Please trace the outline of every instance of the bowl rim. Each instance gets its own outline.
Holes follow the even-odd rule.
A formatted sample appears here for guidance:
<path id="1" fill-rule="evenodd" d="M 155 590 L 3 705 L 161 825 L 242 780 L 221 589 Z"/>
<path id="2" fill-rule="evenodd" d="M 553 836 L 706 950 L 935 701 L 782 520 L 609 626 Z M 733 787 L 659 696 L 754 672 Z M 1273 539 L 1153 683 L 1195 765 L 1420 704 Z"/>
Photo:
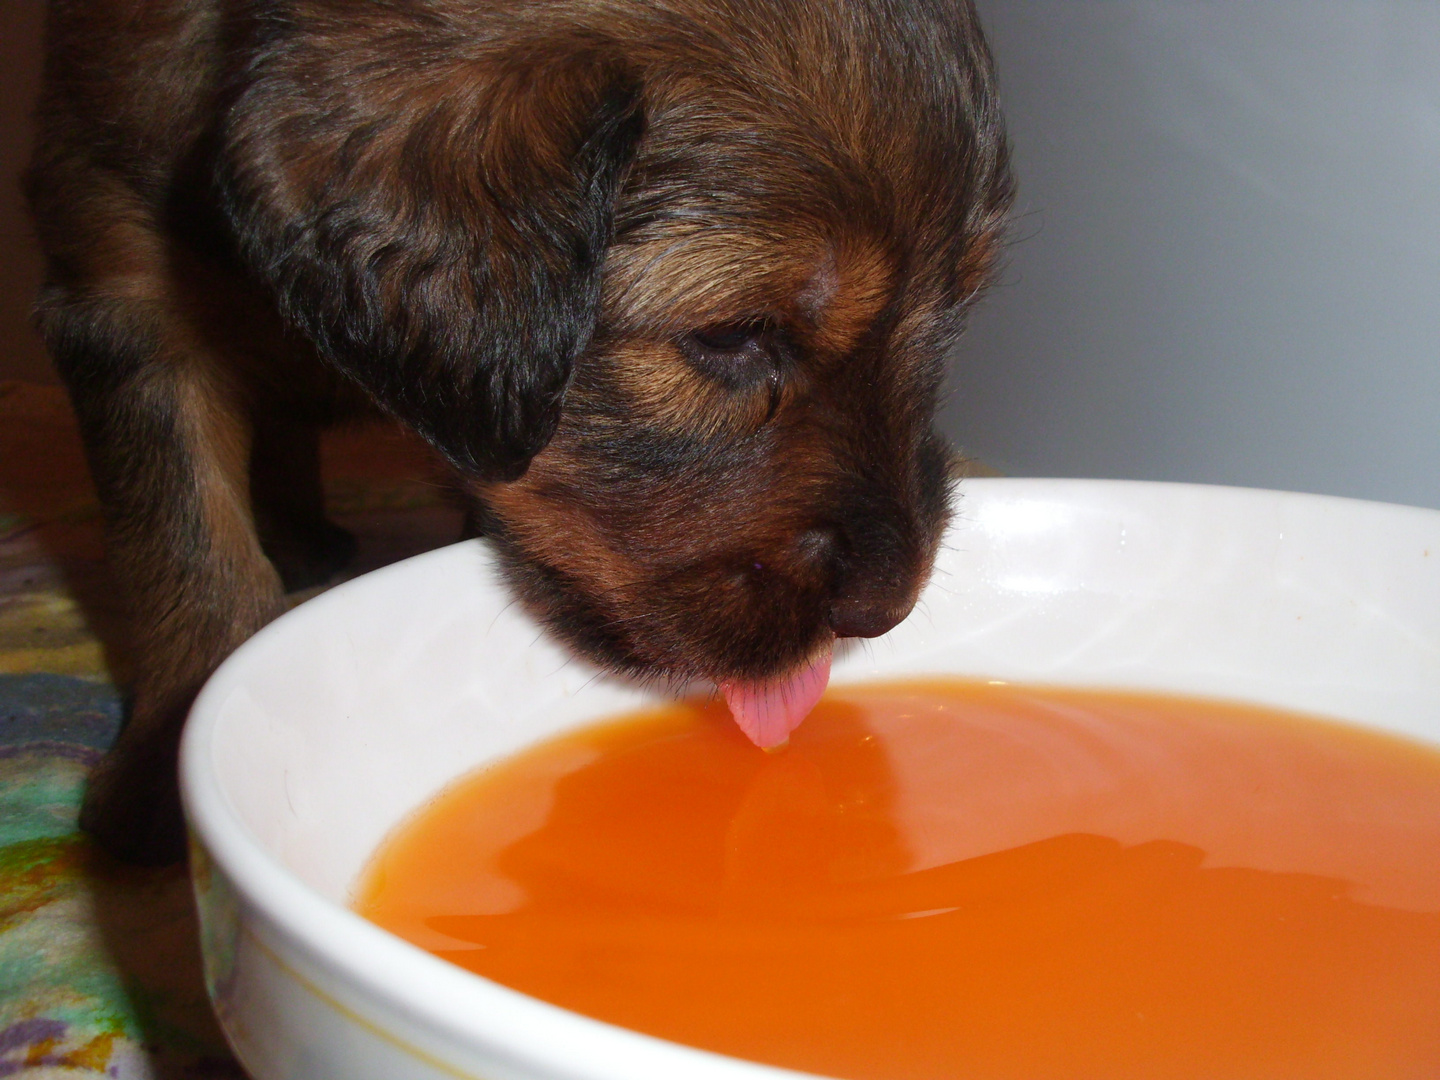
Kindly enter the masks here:
<path id="1" fill-rule="evenodd" d="M 438 1038 L 514 1066 L 558 1078 L 584 1074 L 608 1080 L 671 1080 L 678 1075 L 699 1080 L 781 1080 L 815 1075 L 706 1051 L 609 1024 L 534 998 L 451 964 L 387 932 L 308 885 L 268 852 L 221 790 L 212 766 L 216 727 L 228 697 L 244 683 L 249 667 L 272 648 L 272 639 L 282 639 L 344 607 L 373 577 L 412 574 L 419 567 L 454 559 L 461 545 L 450 545 L 397 562 L 341 584 L 285 613 L 242 644 L 217 670 L 196 698 L 182 737 L 180 772 L 182 798 L 192 837 L 262 924 L 308 961 L 336 972 L 370 1007 L 399 1016 L 417 1032 L 419 1043 Z M 1143 498 L 1207 488 L 1221 497 L 1267 497 L 1308 504 L 1355 504 L 1430 517 L 1440 525 L 1440 510 L 1345 497 L 1206 484 L 1067 478 L 966 478 L 955 485 L 961 496 L 968 488 L 1053 491 L 1075 502 L 1094 490 Z M 434 1054 L 386 1031 L 386 1039 L 432 1061 Z M 447 1059 L 444 1069 L 460 1076 L 471 1075 Z M 272 949 L 257 939 L 257 944 L 279 962 Z"/>
<path id="2" fill-rule="evenodd" d="M 343 605 L 374 576 L 413 573 L 417 567 L 456 559 L 464 541 L 417 555 L 343 583 L 283 614 L 243 643 L 214 673 L 193 704 L 182 737 L 180 757 L 181 794 L 192 845 L 219 870 L 246 908 L 307 961 L 332 970 L 372 1006 L 401 1017 L 422 1034 L 414 1042 L 387 1030 L 381 1037 L 409 1054 L 434 1062 L 436 1054 L 416 1044 L 437 1036 L 516 1067 L 557 1077 L 573 1077 L 582 1063 L 587 1075 L 608 1080 L 742 1080 L 783 1080 L 814 1075 L 729 1056 L 665 1040 L 567 1010 L 451 964 L 399 938 L 311 887 L 269 853 L 214 780 L 212 766 L 216 728 L 225 700 L 244 683 L 249 666 L 271 649 L 271 638 L 286 638 Z M 293 978 L 327 998 L 303 972 L 295 971 L 268 943 L 249 932 L 250 939 Z M 330 1001 L 372 1030 L 376 1023 L 342 1003 Z M 446 1059 L 443 1070 L 459 1077 L 475 1075 Z"/>

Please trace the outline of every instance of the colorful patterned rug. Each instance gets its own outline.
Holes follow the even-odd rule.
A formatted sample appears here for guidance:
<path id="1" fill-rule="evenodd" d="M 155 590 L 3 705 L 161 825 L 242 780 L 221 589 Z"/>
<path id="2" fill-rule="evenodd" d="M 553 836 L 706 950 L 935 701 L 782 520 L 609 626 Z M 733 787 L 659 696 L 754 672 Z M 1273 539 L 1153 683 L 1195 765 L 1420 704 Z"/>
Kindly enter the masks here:
<path id="1" fill-rule="evenodd" d="M 0 382 L 0 1076 L 40 1080 L 102 1076 L 128 1080 L 198 1080 L 242 1078 L 209 1011 L 202 982 L 188 879 L 183 868 L 142 870 L 114 863 L 77 831 L 75 821 L 85 776 L 118 731 L 126 654 L 123 628 L 104 571 L 98 510 L 68 406 L 60 388 Z M 358 534 L 361 551 L 352 575 L 459 538 L 460 515 L 446 503 L 434 460 L 413 440 L 391 428 L 376 425 L 339 433 L 324 446 L 328 502 L 335 519 Z"/>

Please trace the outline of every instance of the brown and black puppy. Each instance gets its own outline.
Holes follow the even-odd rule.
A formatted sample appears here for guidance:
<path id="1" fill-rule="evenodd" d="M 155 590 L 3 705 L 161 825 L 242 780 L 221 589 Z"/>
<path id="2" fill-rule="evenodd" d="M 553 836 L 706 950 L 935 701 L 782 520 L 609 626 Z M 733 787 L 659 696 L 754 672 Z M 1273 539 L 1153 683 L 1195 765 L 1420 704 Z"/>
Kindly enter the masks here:
<path id="1" fill-rule="evenodd" d="M 107 520 L 111 562 L 133 613 L 138 656 L 130 721 L 90 785 L 82 821 L 117 853 L 136 859 L 171 859 L 183 850 L 173 762 L 182 718 L 198 686 L 228 652 L 281 610 L 284 588 L 325 578 L 349 555 L 350 539 L 321 516 L 315 429 L 374 406 L 416 429 L 451 462 L 520 593 L 559 636 L 608 667 L 662 677 L 762 682 L 798 668 L 837 636 L 875 636 L 905 616 L 927 576 L 947 511 L 946 450 L 931 428 L 945 354 L 1000 245 L 1011 189 L 989 58 L 969 0 L 51 0 L 45 93 L 28 193 L 50 265 L 38 316 L 81 421 Z"/>

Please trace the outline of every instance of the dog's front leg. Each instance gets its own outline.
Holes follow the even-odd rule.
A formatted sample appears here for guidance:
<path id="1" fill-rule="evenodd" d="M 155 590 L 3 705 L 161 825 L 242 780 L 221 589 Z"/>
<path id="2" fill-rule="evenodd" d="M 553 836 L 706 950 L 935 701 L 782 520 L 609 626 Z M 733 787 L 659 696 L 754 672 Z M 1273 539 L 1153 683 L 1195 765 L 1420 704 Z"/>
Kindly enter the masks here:
<path id="1" fill-rule="evenodd" d="M 325 515 L 321 473 L 318 425 L 288 414 L 282 404 L 262 404 L 251 412 L 254 420 L 250 475 L 251 501 L 263 549 L 280 574 L 286 591 L 303 590 L 323 583 L 349 563 L 356 553 L 357 541 L 353 534 L 330 521 Z"/>
<path id="2" fill-rule="evenodd" d="M 183 856 L 185 838 L 178 793 L 175 756 L 185 715 L 200 685 L 230 651 L 284 608 L 280 577 L 261 551 L 252 514 L 248 481 L 251 434 L 244 397 L 226 379 L 227 368 L 163 296 L 129 282 L 48 291 L 41 318 L 59 368 L 69 384 L 106 520 L 107 558 L 130 615 L 134 647 L 130 713 L 118 741 L 92 775 L 81 813 L 81 824 L 114 854 L 133 862 L 168 862 Z"/>

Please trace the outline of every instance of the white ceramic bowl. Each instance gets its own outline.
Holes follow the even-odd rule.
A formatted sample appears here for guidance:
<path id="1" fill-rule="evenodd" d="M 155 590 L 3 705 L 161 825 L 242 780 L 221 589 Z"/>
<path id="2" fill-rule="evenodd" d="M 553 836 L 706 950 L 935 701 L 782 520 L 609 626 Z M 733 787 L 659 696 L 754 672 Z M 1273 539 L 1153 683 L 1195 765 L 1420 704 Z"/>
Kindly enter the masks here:
<path id="1" fill-rule="evenodd" d="M 183 790 L 192 828 L 207 977 L 221 1023 L 254 1080 L 562 1080 L 749 1080 L 798 1075 L 697 1051 L 593 1021 L 516 993 L 436 959 L 359 918 L 345 907 L 350 889 L 369 854 L 396 822 L 452 778 L 537 739 L 645 701 L 646 694 L 568 657 L 510 600 L 480 542 L 434 551 L 341 586 L 281 618 L 241 648 L 213 678 L 194 707 L 182 751 Z M 950 673 L 1070 685 L 1161 689 L 1265 703 L 1352 720 L 1440 743 L 1440 512 L 1314 496 L 1209 487 L 1092 481 L 966 480 L 934 579 L 913 616 L 885 638 L 837 656 L 835 682 L 924 673 Z"/>

